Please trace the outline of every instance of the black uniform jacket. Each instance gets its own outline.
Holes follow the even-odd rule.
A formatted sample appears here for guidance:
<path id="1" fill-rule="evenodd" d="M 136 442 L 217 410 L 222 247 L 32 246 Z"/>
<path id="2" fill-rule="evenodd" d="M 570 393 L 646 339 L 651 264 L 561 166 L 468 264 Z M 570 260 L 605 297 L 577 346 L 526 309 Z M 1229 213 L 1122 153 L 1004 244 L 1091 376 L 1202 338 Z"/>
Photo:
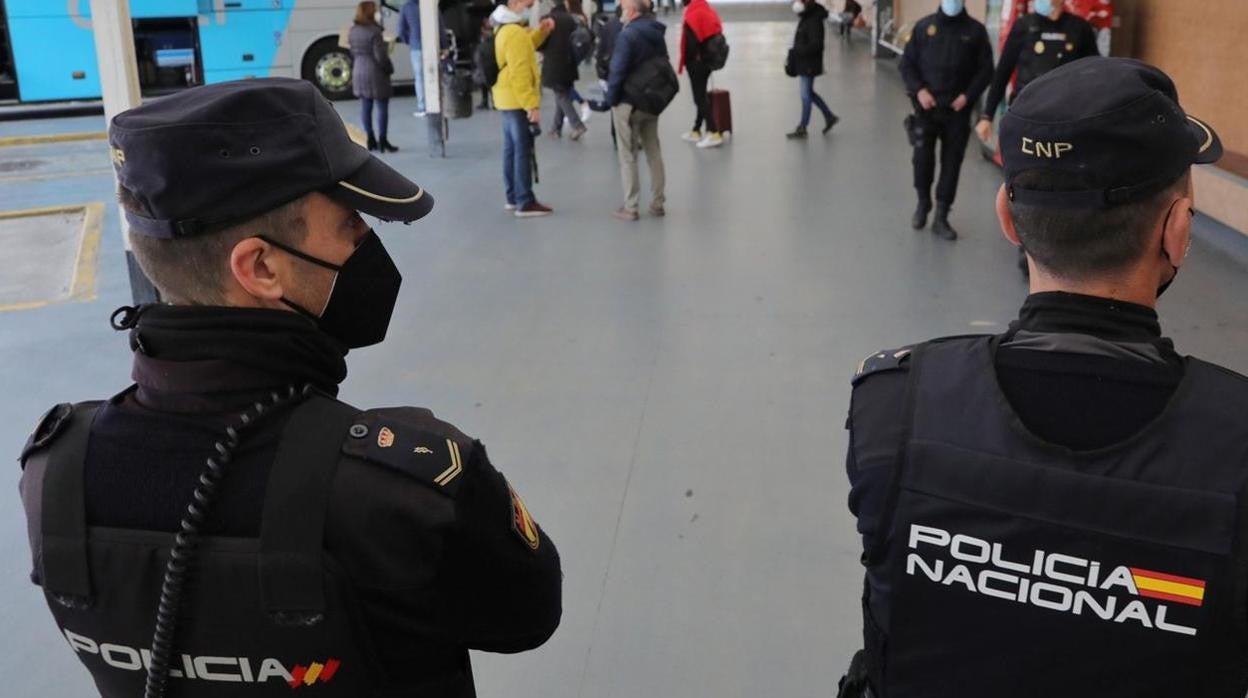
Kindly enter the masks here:
<path id="1" fill-rule="evenodd" d="M 940 106 L 947 106 L 960 95 L 965 94 L 969 104 L 973 104 L 988 86 L 992 76 L 992 48 L 984 25 L 964 11 L 958 15 L 951 17 L 940 12 L 929 15 L 916 23 L 911 40 L 907 44 L 899 63 L 899 67 L 908 92 L 913 96 L 925 87 L 933 94 Z"/>
<path id="2" fill-rule="evenodd" d="M 818 76 L 824 73 L 823 57 L 825 44 L 825 23 L 828 13 L 820 4 L 813 2 L 808 4 L 800 16 L 792 48 L 793 67 L 797 76 Z"/>
<path id="3" fill-rule="evenodd" d="M 1102 298 L 1055 292 L 1033 294 L 1026 300 L 994 359 L 999 383 L 1010 404 L 1029 431 L 1047 441 L 1077 450 L 1091 450 L 1123 441 L 1161 414 L 1183 377 L 1183 365 L 1170 340 L 1163 338 L 1154 309 Z M 853 392 L 847 426 L 852 430 L 846 466 L 851 487 L 849 504 L 866 549 L 871 549 L 874 543 L 904 425 L 903 400 L 907 371 L 881 371 L 860 381 Z M 886 590 L 869 573 L 868 581 L 879 593 L 872 593 L 872 610 L 881 624 L 887 624 Z M 852 426 L 858 424 L 874 424 L 872 442 L 856 439 Z M 1081 346 L 1077 351 L 1051 351 L 1059 334 L 1063 345 Z"/>
<path id="4" fill-rule="evenodd" d="M 1089 22 L 1069 12 L 1065 12 L 1056 20 L 1033 13 L 1020 18 L 1012 27 L 1002 51 L 982 113 L 988 118 L 993 118 L 1014 72 L 1018 69 L 1018 78 L 1015 95 L 1036 78 L 1054 68 L 1081 58 L 1098 55 L 1096 31 Z"/>
<path id="5" fill-rule="evenodd" d="M 405 407 L 370 411 L 400 445 L 415 431 L 453 440 L 462 452 L 462 478 L 453 499 L 397 469 L 362 459 L 344 458 L 335 477 L 326 523 L 326 549 L 358 591 L 366 628 L 381 664 L 421 695 L 473 695 L 467 649 L 514 653 L 539 646 L 553 633 L 561 618 L 561 569 L 555 545 L 539 529 L 536 544 L 515 526 L 516 501 L 506 480 L 491 464 L 482 445 L 424 409 Z M 131 335 L 135 388 L 103 406 L 91 428 L 85 471 L 87 525 L 175 532 L 214 442 L 248 405 L 285 386 L 309 383 L 332 395 L 346 375 L 345 350 L 303 317 L 291 312 L 253 309 L 155 306 L 145 309 Z M 267 480 L 288 411 L 269 420 L 244 440 L 235 454 L 204 532 L 208 535 L 258 537 Z M 31 545 L 37 545 L 39 517 L 34 516 Z"/>

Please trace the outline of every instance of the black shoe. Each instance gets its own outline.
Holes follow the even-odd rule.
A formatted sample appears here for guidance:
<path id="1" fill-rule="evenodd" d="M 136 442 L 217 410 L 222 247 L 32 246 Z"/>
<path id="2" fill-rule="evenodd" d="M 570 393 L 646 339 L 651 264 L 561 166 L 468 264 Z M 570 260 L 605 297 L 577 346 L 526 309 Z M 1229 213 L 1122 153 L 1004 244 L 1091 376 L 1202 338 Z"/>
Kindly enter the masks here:
<path id="1" fill-rule="evenodd" d="M 390 143 L 386 138 L 382 138 L 379 143 L 379 148 L 381 152 L 398 152 L 399 148 Z"/>
<path id="2" fill-rule="evenodd" d="M 808 135 L 805 127 L 798 126 L 793 132 L 786 134 L 786 138 L 791 139 L 805 139 Z"/>
<path id="3" fill-rule="evenodd" d="M 375 151 L 378 149 L 378 145 L 377 141 L 374 136 L 370 135 L 367 138 L 367 150 L 371 151 Z"/>
<path id="4" fill-rule="evenodd" d="M 825 126 L 822 131 L 823 134 L 827 134 L 840 120 L 834 113 L 831 117 L 826 120 Z"/>
<path id="5" fill-rule="evenodd" d="M 945 240 L 953 241 L 958 238 L 958 234 L 947 221 L 948 209 L 944 207 L 937 207 L 932 223 L 932 233 Z"/>
<path id="6" fill-rule="evenodd" d="M 930 213 L 931 207 L 930 203 L 921 203 L 918 204 L 912 218 L 912 227 L 916 230 L 920 230 L 926 227 L 928 214 Z"/>

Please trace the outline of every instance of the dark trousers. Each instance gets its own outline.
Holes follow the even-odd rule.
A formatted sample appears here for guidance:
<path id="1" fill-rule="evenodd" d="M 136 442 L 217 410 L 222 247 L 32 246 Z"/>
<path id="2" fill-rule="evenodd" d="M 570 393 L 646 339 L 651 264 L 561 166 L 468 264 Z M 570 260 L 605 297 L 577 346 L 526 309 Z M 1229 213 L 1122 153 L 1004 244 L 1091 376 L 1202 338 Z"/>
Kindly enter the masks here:
<path id="1" fill-rule="evenodd" d="M 708 132 L 717 133 L 718 129 L 715 124 L 709 98 L 708 87 L 710 71 L 702 68 L 689 65 L 688 70 L 696 113 L 693 131 L 700 131 L 704 122 Z"/>
<path id="2" fill-rule="evenodd" d="M 374 102 L 377 107 L 377 128 L 376 137 L 381 140 L 386 140 L 388 133 L 388 99 L 382 99 L 360 98 L 361 106 L 361 120 L 366 134 L 370 137 L 375 137 L 372 121 Z"/>
<path id="3" fill-rule="evenodd" d="M 931 190 L 937 164 L 936 153 L 937 140 L 940 142 L 940 173 L 936 188 L 936 203 L 947 208 L 952 206 L 956 196 L 958 181 L 971 131 L 970 108 L 965 108 L 959 113 L 947 107 L 938 107 L 930 111 L 916 110 L 915 123 L 921 130 L 913 155 L 914 183 L 920 203 L 931 205 L 932 199 Z"/>

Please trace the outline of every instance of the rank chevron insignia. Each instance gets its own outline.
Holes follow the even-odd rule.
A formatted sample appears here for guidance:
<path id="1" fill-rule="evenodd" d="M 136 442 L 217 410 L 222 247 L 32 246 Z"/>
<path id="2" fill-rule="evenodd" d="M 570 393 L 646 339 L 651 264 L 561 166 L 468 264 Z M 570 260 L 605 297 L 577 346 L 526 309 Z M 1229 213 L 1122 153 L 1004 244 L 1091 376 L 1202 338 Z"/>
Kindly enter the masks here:
<path id="1" fill-rule="evenodd" d="M 435 478 L 434 482 L 440 486 L 444 487 L 461 474 L 463 470 L 460 452 L 457 443 L 451 439 L 447 439 L 447 443 L 451 461 L 450 466 Z"/>

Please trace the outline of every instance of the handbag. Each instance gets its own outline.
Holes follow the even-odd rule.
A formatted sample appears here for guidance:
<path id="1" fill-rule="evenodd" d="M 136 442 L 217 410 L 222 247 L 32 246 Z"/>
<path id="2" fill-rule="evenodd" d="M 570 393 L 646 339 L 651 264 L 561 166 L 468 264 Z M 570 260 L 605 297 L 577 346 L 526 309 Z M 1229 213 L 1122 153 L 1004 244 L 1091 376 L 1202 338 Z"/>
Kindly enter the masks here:
<path id="1" fill-rule="evenodd" d="M 789 77 L 797 77 L 795 49 L 790 49 L 787 54 L 784 67 L 785 74 Z"/>

